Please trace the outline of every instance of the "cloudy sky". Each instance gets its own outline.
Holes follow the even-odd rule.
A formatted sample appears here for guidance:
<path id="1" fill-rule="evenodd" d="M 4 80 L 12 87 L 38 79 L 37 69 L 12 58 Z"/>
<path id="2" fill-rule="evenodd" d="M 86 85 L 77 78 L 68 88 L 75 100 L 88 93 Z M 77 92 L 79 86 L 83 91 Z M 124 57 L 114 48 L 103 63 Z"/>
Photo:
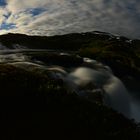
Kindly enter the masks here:
<path id="1" fill-rule="evenodd" d="M 62 34 L 74 32 L 81 32 L 92 31 L 96 30 L 101 31 L 110 32 L 114 34 L 123 35 L 130 37 L 136 38 L 140 38 L 140 0 L 0 0 L 0 34 L 2 34 L 10 32 L 23 33 L 35 35 L 49 35 Z"/>

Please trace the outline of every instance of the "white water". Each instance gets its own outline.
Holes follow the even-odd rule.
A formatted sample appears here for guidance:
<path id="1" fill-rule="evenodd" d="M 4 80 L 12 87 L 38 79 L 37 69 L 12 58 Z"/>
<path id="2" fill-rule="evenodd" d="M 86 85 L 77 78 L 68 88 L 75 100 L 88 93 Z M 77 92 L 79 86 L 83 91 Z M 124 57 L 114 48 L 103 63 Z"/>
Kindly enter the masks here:
<path id="1" fill-rule="evenodd" d="M 131 116 L 129 117 L 133 118 L 138 122 L 140 122 L 140 100 L 135 98 L 131 97 L 131 105 L 130 103 L 131 111 Z"/>
<path id="2" fill-rule="evenodd" d="M 118 78 L 113 75 L 110 75 L 110 79 L 107 82 L 103 87 L 106 93 L 105 97 L 105 99 L 106 97 L 105 102 L 109 105 L 114 109 L 121 113 L 123 113 L 126 117 L 130 118 L 131 116 L 130 100 L 130 97 L 128 92 L 123 84 Z"/>
<path id="3" fill-rule="evenodd" d="M 10 54 L 0 55 L 0 63 L 14 62 L 17 62 L 15 61 L 19 62 L 23 62 L 29 59 L 26 57 L 26 56 L 19 53 L 14 53 L 16 54 Z"/>
<path id="4" fill-rule="evenodd" d="M 135 119 L 138 122 L 140 122 L 140 101 L 137 100 L 131 97 L 131 93 L 129 93 L 124 85 L 121 80 L 112 74 L 112 72 L 109 67 L 105 66 L 102 64 L 95 61 L 88 60 L 88 62 L 92 64 L 93 68 L 81 67 L 77 68 L 73 71 L 67 75 L 67 79 L 66 79 L 69 84 L 69 85 L 72 89 L 76 88 L 74 89 L 79 92 L 79 95 L 83 96 L 83 92 L 87 93 L 86 87 L 89 83 L 95 85 L 101 89 L 103 89 L 105 92 L 106 93 L 104 97 L 105 104 L 111 107 L 115 110 L 121 113 L 125 116 L 131 119 Z M 85 91 L 80 91 L 76 89 L 83 89 L 80 87 L 84 87 Z M 94 95 L 94 91 L 92 88 L 91 91 Z"/>
<path id="5" fill-rule="evenodd" d="M 105 104 L 111 107 L 115 110 L 125 115 L 126 117 L 135 119 L 138 122 L 140 122 L 140 100 L 136 99 L 136 98 L 131 96 L 132 93 L 127 91 L 127 90 L 121 80 L 114 76 L 111 69 L 107 66 L 94 60 L 87 58 L 83 58 L 83 62 L 86 63 L 86 67 L 80 67 L 72 69 L 69 69 L 67 72 L 65 68 L 64 68 L 60 66 L 49 66 L 49 67 L 42 64 L 43 65 L 33 63 L 30 61 L 28 61 L 28 57 L 27 57 L 21 53 L 13 53 L 9 54 L 6 54 L 0 55 L 0 62 L 3 63 L 7 62 L 18 67 L 25 69 L 31 70 L 36 68 L 44 70 L 51 71 L 54 78 L 59 78 L 63 79 L 68 87 L 68 90 L 71 90 L 76 91 L 77 94 L 81 96 L 85 96 L 86 97 L 89 92 L 93 94 L 97 90 L 105 91 L 104 98 Z M 96 85 L 97 89 L 94 89 Z M 89 89 L 89 85 L 90 83 L 90 87 Z M 59 54 L 62 55 L 64 54 Z"/>
<path id="6" fill-rule="evenodd" d="M 73 84 L 74 86 L 75 84 L 78 90 L 78 87 L 82 87 L 85 89 L 87 89 L 83 87 L 85 87 L 90 83 L 94 83 L 92 84 L 95 85 L 99 88 L 104 90 L 106 94 L 104 96 L 104 100 L 107 105 L 112 107 L 114 109 L 121 113 L 122 113 L 126 116 L 130 118 L 131 114 L 130 107 L 130 97 L 125 87 L 121 81 L 111 73 L 109 71 L 102 69 L 104 70 L 97 70 L 89 68 L 83 67 L 79 67 L 81 68 L 78 68 L 74 71 L 70 73 L 67 77 L 67 78 L 69 82 L 69 86 L 71 81 L 72 85 L 71 87 L 74 88 Z M 92 90 L 94 89 L 94 86 L 93 85 L 93 89 L 90 90 Z M 79 94 L 80 96 L 80 91 Z M 86 93 L 86 90 L 85 91 Z"/>

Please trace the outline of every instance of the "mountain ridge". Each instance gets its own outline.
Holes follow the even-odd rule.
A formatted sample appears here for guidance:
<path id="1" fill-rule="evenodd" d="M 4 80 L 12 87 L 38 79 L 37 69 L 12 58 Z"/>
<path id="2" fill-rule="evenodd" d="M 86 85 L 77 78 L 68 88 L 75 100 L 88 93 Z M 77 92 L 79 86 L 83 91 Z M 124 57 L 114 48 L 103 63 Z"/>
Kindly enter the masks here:
<path id="1" fill-rule="evenodd" d="M 140 40 L 136 39 L 132 40 L 128 38 L 123 36 L 119 36 L 104 32 L 96 31 L 92 31 L 94 32 L 76 33 L 72 33 L 63 35 L 49 36 L 33 36 L 24 34 L 14 33 L 10 33 L 2 35 L 0 35 L 0 41 L 3 45 L 8 46 L 11 50 L 13 44 L 16 44 L 28 46 L 30 48 L 35 49 L 39 48 L 44 49 L 60 49 L 60 48 L 65 49 L 69 49 L 76 50 L 80 48 L 74 46 L 77 46 L 82 47 L 81 45 L 85 44 L 94 40 L 101 40 L 111 42 L 122 43 L 122 42 L 129 46 L 135 46 L 138 50 L 138 44 L 140 44 Z M 68 46 L 68 43 L 69 44 L 71 45 Z M 66 46 L 67 45 L 67 48 Z M 72 47 L 73 46 L 75 47 Z"/>

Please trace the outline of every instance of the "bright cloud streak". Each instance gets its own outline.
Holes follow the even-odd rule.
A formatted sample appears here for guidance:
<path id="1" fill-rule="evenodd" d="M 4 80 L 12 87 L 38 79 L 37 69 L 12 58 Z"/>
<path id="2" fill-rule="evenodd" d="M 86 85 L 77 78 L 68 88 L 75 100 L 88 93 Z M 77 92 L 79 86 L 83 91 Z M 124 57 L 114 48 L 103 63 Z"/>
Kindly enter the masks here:
<path id="1" fill-rule="evenodd" d="M 110 32 L 116 34 L 124 35 L 129 37 L 140 38 L 140 34 L 139 32 L 140 28 L 139 23 L 140 25 L 140 1 L 136 0 L 130 1 L 126 0 L 120 1 L 122 0 L 82 0 L 78 1 L 74 0 L 7 0 L 3 1 L 3 5 L 0 0 L 0 34 L 11 32 L 15 32 L 36 35 L 49 35 L 62 34 L 74 32 L 83 32 L 96 30 Z"/>

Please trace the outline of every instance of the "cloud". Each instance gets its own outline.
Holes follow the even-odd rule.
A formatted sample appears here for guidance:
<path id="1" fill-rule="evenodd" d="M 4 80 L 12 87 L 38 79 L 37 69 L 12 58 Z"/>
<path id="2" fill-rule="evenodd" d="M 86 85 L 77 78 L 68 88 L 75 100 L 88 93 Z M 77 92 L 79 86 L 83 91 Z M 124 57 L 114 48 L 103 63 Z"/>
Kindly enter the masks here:
<path id="1" fill-rule="evenodd" d="M 5 21 L 6 17 L 8 14 L 8 12 L 5 8 L 1 7 L 0 8 L 0 25 Z"/>
<path id="2" fill-rule="evenodd" d="M 82 0 L 78 1 L 74 0 L 20 0 L 6 0 L 7 5 L 1 8 L 0 9 L 0 17 L 2 17 L 0 20 L 0 24 L 4 23 L 6 25 L 15 24 L 14 28 L 10 29 L 1 29 L 1 33 L 10 32 L 17 32 L 29 34 L 48 35 L 62 34 L 74 32 L 83 32 L 97 30 L 104 31 L 127 36 L 136 38 L 140 38 L 140 33 L 138 32 L 140 29 L 140 1 L 136 0 L 130 1 L 126 0 L 120 1 L 122 0 Z"/>
<path id="3" fill-rule="evenodd" d="M 2 23 L 5 19 L 4 12 L 2 8 L 0 8 L 0 18 L 1 16 L 0 21 L 0 26 Z"/>
<path id="4" fill-rule="evenodd" d="M 16 12 L 24 11 L 29 8 L 33 8 L 40 7 L 41 5 L 41 7 L 45 4 L 46 4 L 45 0 L 42 0 L 41 2 L 38 0 L 29 0 L 31 1 L 27 0 L 19 0 L 21 1 L 17 0 L 7 0 L 7 9 L 13 13 L 18 13 Z"/>

